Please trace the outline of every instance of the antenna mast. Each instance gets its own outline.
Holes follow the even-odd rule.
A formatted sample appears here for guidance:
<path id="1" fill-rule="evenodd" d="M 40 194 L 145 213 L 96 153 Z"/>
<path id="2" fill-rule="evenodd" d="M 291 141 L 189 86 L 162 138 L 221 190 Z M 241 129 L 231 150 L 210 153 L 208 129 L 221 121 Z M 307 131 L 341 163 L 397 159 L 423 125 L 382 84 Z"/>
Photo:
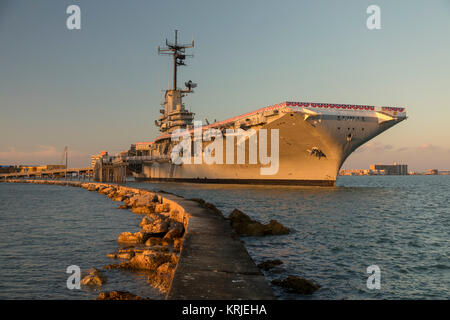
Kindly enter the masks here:
<path id="1" fill-rule="evenodd" d="M 176 129 L 191 127 L 194 114 L 186 109 L 182 99 L 187 93 L 193 93 L 193 89 L 198 85 L 190 80 L 185 82 L 186 90 L 177 89 L 177 66 L 186 66 L 185 61 L 186 57 L 192 57 L 194 56 L 186 53 L 186 48 L 194 48 L 194 40 L 192 40 L 191 44 L 182 44 L 178 43 L 178 30 L 175 30 L 175 39 L 173 43 L 169 42 L 166 38 L 165 42 L 166 46 L 162 48 L 158 46 L 158 54 L 172 56 L 173 62 L 173 81 L 172 88 L 165 91 L 165 95 L 164 108 L 160 110 L 161 115 L 155 123 L 161 132 L 171 132 Z"/>
<path id="2" fill-rule="evenodd" d="M 172 44 L 168 42 L 167 37 L 165 42 L 167 47 L 158 47 L 158 54 L 163 55 L 171 55 L 173 58 L 173 85 L 172 90 L 177 90 L 177 66 L 185 66 L 184 60 L 188 57 L 194 57 L 191 55 L 185 54 L 187 48 L 194 48 L 194 40 L 192 40 L 191 44 L 178 44 L 178 30 L 175 30 L 175 40 Z"/>

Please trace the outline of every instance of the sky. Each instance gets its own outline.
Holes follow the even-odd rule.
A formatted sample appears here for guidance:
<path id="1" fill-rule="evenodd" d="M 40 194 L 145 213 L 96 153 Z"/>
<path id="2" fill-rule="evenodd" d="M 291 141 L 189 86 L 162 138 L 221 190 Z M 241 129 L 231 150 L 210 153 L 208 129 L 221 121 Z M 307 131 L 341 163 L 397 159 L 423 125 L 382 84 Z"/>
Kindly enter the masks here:
<path id="1" fill-rule="evenodd" d="M 196 115 L 196 119 L 220 120 L 284 101 L 300 101 L 406 107 L 408 119 L 390 129 L 361 147 L 346 160 L 343 168 L 368 168 L 371 163 L 408 163 L 410 170 L 424 171 L 430 168 L 450 169 L 450 0 L 393 0 L 299 1 L 234 0 L 224 1 L 207 0 L 175 1 L 138 0 L 122 1 L 104 0 L 88 1 L 66 0 L 1 0 L 0 9 L 0 165 L 19 164 L 60 164 L 65 145 L 69 147 L 69 167 L 89 166 L 91 155 L 107 149 L 112 154 L 128 149 L 130 144 L 140 141 L 152 141 L 159 133 L 153 122 L 158 117 L 164 89 L 168 87 L 171 75 L 170 58 L 157 54 L 157 48 L 178 29 L 180 41 L 188 43 L 195 38 L 194 57 L 179 72 L 179 84 L 191 79 L 199 85 L 184 102 Z M 81 30 L 68 30 L 66 26 L 66 8 L 73 3 L 81 7 Z M 369 30 L 366 25 L 368 5 L 377 4 L 381 10 L 381 30 Z"/>

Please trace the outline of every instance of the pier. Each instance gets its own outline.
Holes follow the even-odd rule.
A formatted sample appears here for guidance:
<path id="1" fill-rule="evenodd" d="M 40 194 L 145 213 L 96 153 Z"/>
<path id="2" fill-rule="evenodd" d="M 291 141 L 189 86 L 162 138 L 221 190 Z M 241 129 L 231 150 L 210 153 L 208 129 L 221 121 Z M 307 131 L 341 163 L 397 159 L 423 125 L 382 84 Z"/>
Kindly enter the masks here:
<path id="1" fill-rule="evenodd" d="M 275 299 L 273 291 L 262 273 L 257 267 L 239 238 L 231 227 L 229 222 L 220 212 L 216 212 L 209 208 L 203 207 L 200 203 L 170 194 L 161 194 L 166 198 L 178 203 L 190 216 L 178 265 L 172 281 L 170 289 L 166 298 L 172 300 L 270 300 Z"/>

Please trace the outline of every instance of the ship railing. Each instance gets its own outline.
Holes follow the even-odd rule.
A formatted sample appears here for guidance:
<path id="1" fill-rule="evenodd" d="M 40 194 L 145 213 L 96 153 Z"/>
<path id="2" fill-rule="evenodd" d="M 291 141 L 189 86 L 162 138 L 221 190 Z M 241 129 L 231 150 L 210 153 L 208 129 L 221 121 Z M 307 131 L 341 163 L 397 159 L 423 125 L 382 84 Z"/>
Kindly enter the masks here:
<path id="1" fill-rule="evenodd" d="M 112 156 L 102 159 L 103 164 L 114 164 L 126 162 L 133 162 L 154 161 L 170 161 L 170 156 Z"/>
<path id="2" fill-rule="evenodd" d="M 149 161 L 157 161 L 166 160 L 170 160 L 170 156 L 128 156 L 130 157 L 126 157 L 126 160 L 130 162 L 134 162 Z"/>

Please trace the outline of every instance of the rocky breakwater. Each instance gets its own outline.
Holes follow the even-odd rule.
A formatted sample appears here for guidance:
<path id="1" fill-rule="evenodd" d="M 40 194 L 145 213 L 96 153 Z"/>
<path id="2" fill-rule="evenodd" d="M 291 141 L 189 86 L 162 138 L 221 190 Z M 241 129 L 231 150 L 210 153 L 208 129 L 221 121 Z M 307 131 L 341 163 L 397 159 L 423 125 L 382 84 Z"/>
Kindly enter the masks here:
<path id="1" fill-rule="evenodd" d="M 106 195 L 114 201 L 123 202 L 118 208 L 125 209 L 130 209 L 132 213 L 143 215 L 140 225 L 141 230 L 137 232 L 124 232 L 119 235 L 118 242 L 122 247 L 115 252 L 107 255 L 111 258 L 123 260 L 118 264 L 112 264 L 103 268 L 108 269 L 138 270 L 148 272 L 148 279 L 149 283 L 163 292 L 167 293 L 177 265 L 183 241 L 183 236 L 187 226 L 189 216 L 181 206 L 175 202 L 150 191 L 122 186 L 96 183 L 84 183 L 80 187 Z"/>
<path id="2" fill-rule="evenodd" d="M 232 227 L 239 236 L 265 236 L 286 235 L 290 233 L 290 229 L 284 226 L 276 220 L 272 220 L 268 223 L 264 224 L 252 219 L 247 215 L 238 209 L 234 209 L 228 218 Z M 293 275 L 291 275 L 284 279 L 275 279 L 271 281 L 272 285 L 284 288 L 288 293 L 307 294 L 312 294 L 321 287 L 317 284 L 310 280 Z M 258 268 L 265 271 L 266 273 L 283 264 L 282 260 L 276 259 L 262 262 L 258 264 Z"/>

